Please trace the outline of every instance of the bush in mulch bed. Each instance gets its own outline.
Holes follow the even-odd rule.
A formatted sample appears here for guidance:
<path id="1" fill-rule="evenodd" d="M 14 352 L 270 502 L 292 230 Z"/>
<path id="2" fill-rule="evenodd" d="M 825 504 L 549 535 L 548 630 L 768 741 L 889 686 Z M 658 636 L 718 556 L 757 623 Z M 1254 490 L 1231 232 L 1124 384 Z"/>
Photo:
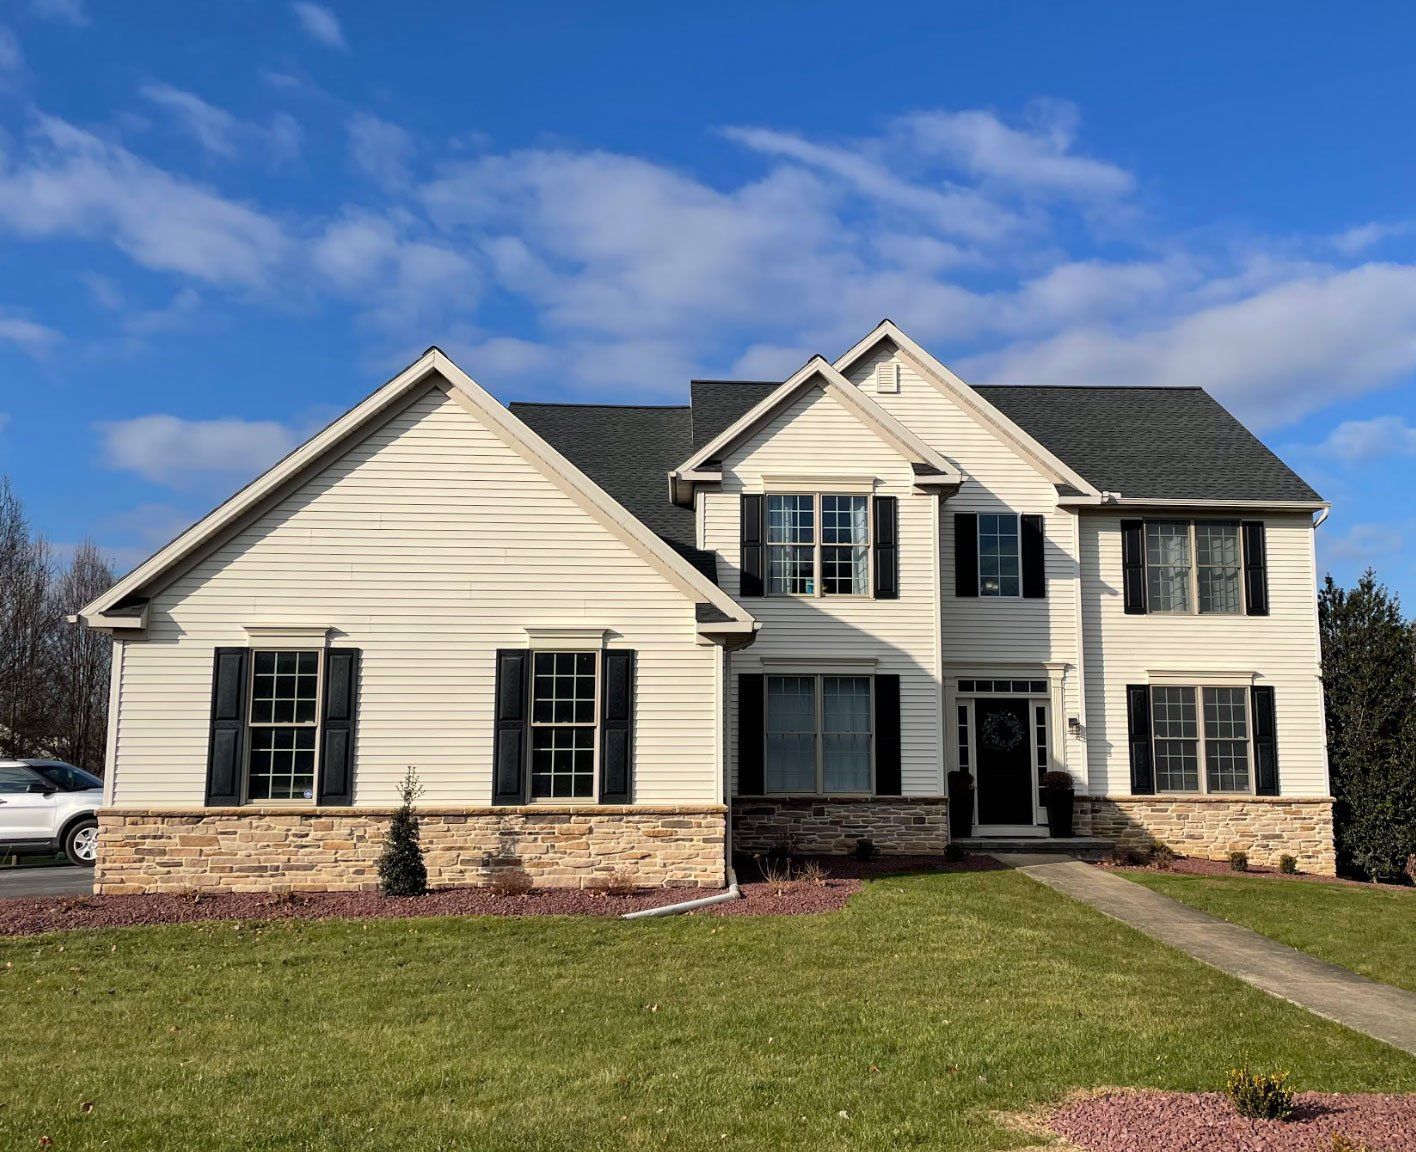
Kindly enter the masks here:
<path id="1" fill-rule="evenodd" d="M 631 911 L 676 903 L 713 893 L 697 889 L 661 889 L 630 891 L 566 889 L 502 891 L 486 887 L 439 889 L 418 897 L 389 900 L 375 891 L 336 893 L 231 894 L 177 893 L 141 895 L 0 899 L 0 938 L 64 930 L 191 923 L 210 920 L 244 921 L 400 918 L 449 915 L 587 915 L 613 917 Z M 741 900 L 722 903 L 690 915 L 785 915 L 837 911 L 860 889 L 862 879 L 909 872 L 990 870 L 1001 866 L 987 857 L 973 857 L 955 864 L 943 864 L 935 857 L 890 857 L 867 862 L 837 858 L 818 858 L 825 875 L 770 884 L 740 875 Z"/>
<path id="2" fill-rule="evenodd" d="M 1366 1148 L 1373 1152 L 1416 1152 L 1416 1095 L 1302 1093 L 1295 1097 L 1293 1114 L 1286 1120 L 1254 1120 L 1241 1118 L 1223 1093 L 1198 1094 L 1161 1092 L 1113 1091 L 1073 1099 L 1053 1110 L 1045 1121 L 1051 1130 L 1085 1152 L 1224 1152 L 1328 1152 L 1335 1147 Z"/>

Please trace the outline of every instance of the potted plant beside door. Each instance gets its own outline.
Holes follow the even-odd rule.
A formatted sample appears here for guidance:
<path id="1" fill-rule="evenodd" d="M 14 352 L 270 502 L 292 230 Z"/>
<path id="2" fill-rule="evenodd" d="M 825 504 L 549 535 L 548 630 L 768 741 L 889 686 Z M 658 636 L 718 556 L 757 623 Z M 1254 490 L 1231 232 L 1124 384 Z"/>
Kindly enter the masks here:
<path id="1" fill-rule="evenodd" d="M 971 837 L 973 830 L 974 798 L 975 785 L 972 773 L 962 770 L 948 772 L 948 808 L 951 840 Z"/>
<path id="2" fill-rule="evenodd" d="M 1073 836 L 1073 810 L 1074 782 L 1070 773 L 1059 771 L 1047 771 L 1041 781 L 1042 799 L 1047 812 L 1049 833 L 1052 838 L 1068 838 Z"/>

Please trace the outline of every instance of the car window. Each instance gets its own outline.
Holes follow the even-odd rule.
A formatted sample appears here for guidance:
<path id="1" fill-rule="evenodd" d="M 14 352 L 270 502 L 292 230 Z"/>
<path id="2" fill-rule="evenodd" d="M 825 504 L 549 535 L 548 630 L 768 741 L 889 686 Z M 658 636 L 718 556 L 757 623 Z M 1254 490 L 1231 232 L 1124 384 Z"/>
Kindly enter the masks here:
<path id="1" fill-rule="evenodd" d="M 40 790 L 44 783 L 38 776 L 27 767 L 21 766 L 0 766 L 0 794 L 23 794 Z"/>
<path id="2" fill-rule="evenodd" d="M 62 791 L 75 791 L 102 788 L 102 781 L 97 777 L 77 767 L 61 763 L 49 763 L 30 766 L 53 786 Z"/>

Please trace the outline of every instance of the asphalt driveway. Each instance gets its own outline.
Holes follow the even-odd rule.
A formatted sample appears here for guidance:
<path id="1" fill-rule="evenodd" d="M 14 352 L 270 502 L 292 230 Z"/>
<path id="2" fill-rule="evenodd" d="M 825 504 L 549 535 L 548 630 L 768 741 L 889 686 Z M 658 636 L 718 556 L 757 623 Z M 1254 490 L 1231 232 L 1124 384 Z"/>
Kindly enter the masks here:
<path id="1" fill-rule="evenodd" d="M 0 869 L 0 898 L 33 897 L 92 894 L 93 870 L 66 864 L 56 864 L 51 866 L 34 865 Z"/>

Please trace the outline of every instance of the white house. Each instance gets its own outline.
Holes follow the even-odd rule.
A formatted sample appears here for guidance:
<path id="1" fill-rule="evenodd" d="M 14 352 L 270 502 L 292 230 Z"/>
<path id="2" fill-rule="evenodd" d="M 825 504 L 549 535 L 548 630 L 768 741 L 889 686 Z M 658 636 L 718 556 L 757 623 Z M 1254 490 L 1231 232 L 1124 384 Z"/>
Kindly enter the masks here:
<path id="1" fill-rule="evenodd" d="M 87 606 L 83 621 L 115 636 L 106 805 L 100 819 L 99 891 L 367 887 L 398 782 L 411 764 L 424 784 L 424 837 L 433 883 L 477 883 L 511 869 L 539 884 L 720 886 L 727 853 L 791 841 L 802 851 L 843 852 L 865 837 L 887 852 L 939 852 L 949 837 L 947 774 L 971 772 L 974 832 L 984 837 L 1046 835 L 1037 785 L 1048 769 L 1072 774 L 1080 832 L 1210 856 L 1243 847 L 1259 863 L 1289 852 L 1314 872 L 1334 869 L 1316 624 L 1314 532 L 1328 505 L 1200 388 L 969 387 L 887 320 L 833 363 L 817 356 L 783 383 L 695 381 L 687 407 L 499 404 L 435 348 Z"/>

